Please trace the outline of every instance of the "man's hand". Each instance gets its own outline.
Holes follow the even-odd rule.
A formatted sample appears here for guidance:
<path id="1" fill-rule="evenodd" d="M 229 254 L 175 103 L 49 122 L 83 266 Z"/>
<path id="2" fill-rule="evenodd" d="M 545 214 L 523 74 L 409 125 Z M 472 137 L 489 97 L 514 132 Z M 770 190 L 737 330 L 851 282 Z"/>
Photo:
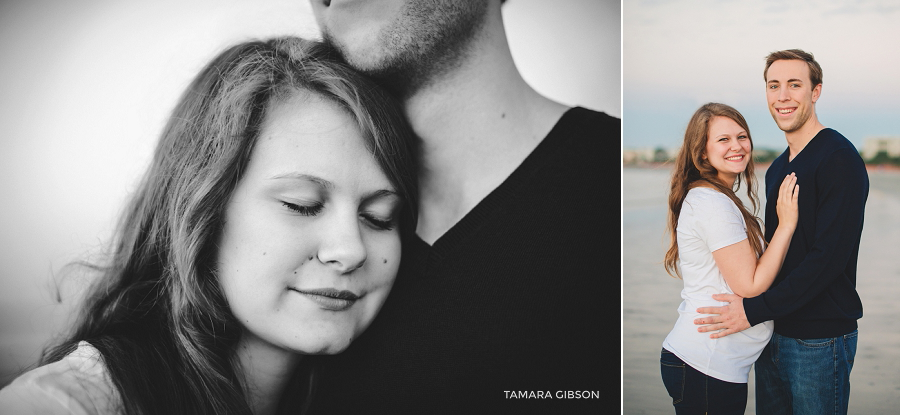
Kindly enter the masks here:
<path id="1" fill-rule="evenodd" d="M 704 325 L 697 329 L 700 332 L 706 332 L 720 330 L 722 331 L 710 334 L 710 338 L 714 339 L 726 336 L 746 329 L 750 327 L 749 322 L 746 317 L 742 303 L 743 298 L 737 295 L 731 294 L 716 294 L 712 296 L 714 300 L 731 303 L 729 305 L 718 307 L 706 307 L 698 308 L 697 312 L 703 314 L 716 314 L 713 316 L 695 319 L 693 324 Z"/>

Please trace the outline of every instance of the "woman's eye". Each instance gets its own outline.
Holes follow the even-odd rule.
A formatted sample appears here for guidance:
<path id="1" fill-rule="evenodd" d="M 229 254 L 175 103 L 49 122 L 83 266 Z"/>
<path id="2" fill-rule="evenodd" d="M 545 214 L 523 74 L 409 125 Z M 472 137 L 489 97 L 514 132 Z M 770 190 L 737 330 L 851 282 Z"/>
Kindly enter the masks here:
<path id="1" fill-rule="evenodd" d="M 365 213 L 360 215 L 361 218 L 375 229 L 380 230 L 388 231 L 394 229 L 394 220 L 391 218 L 384 219 L 374 215 Z"/>
<path id="2" fill-rule="evenodd" d="M 740 138 L 738 139 L 744 140 L 748 138 L 748 137 L 744 135 L 741 135 L 737 137 Z"/>
<path id="3" fill-rule="evenodd" d="M 297 204 L 284 201 L 280 202 L 288 209 L 296 213 L 300 214 L 304 216 L 314 216 L 321 212 L 323 205 L 320 203 L 315 203 L 308 205 Z"/>

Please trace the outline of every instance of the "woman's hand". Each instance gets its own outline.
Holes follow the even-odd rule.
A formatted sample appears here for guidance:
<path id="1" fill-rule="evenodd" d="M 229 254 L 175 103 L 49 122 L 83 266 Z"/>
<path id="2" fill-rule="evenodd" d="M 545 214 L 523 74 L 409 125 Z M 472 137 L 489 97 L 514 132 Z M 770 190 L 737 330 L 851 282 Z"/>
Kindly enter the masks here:
<path id="1" fill-rule="evenodd" d="M 776 211 L 779 223 L 763 255 L 757 259 L 747 239 L 731 245 L 715 250 L 712 254 L 716 264 L 730 288 L 739 296 L 745 298 L 758 296 L 770 287 L 781 268 L 798 221 L 798 203 L 799 187 L 796 175 L 792 173 L 782 181 L 776 201 Z M 739 331 L 750 326 L 745 317 L 742 322 L 736 326 L 724 326 L 720 324 L 699 329 L 701 332 L 711 330 L 728 329 L 713 338 Z M 712 319 L 698 319 L 698 324 L 709 324 Z M 717 324 L 737 317 L 732 315 L 724 320 L 716 320 Z M 741 304 L 742 300 L 734 301 L 735 295 L 729 302 Z M 722 314 L 719 310 L 707 314 Z"/>
<path id="2" fill-rule="evenodd" d="M 795 174 L 791 172 L 783 181 L 780 187 L 777 201 L 776 210 L 778 218 L 778 228 L 784 227 L 792 232 L 796 227 L 798 219 L 798 203 L 799 185 L 796 183 L 797 179 Z"/>

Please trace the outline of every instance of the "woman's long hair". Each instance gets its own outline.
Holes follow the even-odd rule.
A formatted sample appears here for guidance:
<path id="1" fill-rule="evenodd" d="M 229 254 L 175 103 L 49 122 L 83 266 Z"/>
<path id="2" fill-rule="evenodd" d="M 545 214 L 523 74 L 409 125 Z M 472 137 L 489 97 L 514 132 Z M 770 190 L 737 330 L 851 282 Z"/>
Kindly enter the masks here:
<path id="1" fill-rule="evenodd" d="M 46 350 L 41 363 L 59 360 L 85 340 L 100 351 L 127 414 L 219 414 L 250 413 L 240 374 L 232 359 L 242 328 L 230 310 L 217 281 L 215 270 L 216 244 L 223 226 L 223 212 L 246 167 L 270 105 L 301 91 L 317 94 L 342 106 L 358 124 L 368 148 L 404 202 L 399 222 L 401 236 L 414 232 L 417 213 L 417 144 L 398 104 L 380 88 L 345 65 L 332 48 L 322 43 L 288 37 L 243 43 L 225 50 L 202 70 L 182 96 L 165 127 L 150 166 L 120 220 L 108 263 L 94 267 L 102 273 L 87 297 L 79 322 L 63 342 Z"/>
<path id="2" fill-rule="evenodd" d="M 755 215 L 758 210 L 758 199 L 756 193 L 756 182 L 752 152 L 753 144 L 748 125 L 742 115 L 735 108 L 719 103 L 707 103 L 696 111 L 689 122 L 685 132 L 683 144 L 676 158 L 671 180 L 668 202 L 669 207 L 667 229 L 671 237 L 670 246 L 665 256 L 664 265 L 667 272 L 674 277 L 681 277 L 678 265 L 679 256 L 676 230 L 683 202 L 689 190 L 704 182 L 730 198 L 740 210 L 746 224 L 748 237 L 751 246 L 758 256 L 762 255 L 764 247 L 763 235 L 759 219 Z M 705 159 L 710 120 L 716 116 L 726 117 L 734 121 L 746 132 L 751 145 L 750 159 L 744 172 L 738 175 L 733 188 L 728 186 L 718 178 L 718 171 Z M 742 181 L 746 182 L 747 194 L 752 204 L 753 212 L 748 211 L 736 194 L 734 189 L 739 189 Z"/>

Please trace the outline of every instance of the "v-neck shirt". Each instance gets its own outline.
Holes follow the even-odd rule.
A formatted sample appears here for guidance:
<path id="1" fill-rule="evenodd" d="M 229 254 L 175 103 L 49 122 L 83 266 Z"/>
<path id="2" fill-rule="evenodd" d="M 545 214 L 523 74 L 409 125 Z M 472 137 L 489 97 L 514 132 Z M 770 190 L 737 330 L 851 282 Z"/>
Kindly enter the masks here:
<path id="1" fill-rule="evenodd" d="M 618 370 L 604 370 L 605 365 L 618 368 L 618 353 L 605 354 L 603 350 L 618 350 L 620 311 L 620 119 L 579 107 L 569 109 L 522 163 L 499 185 L 431 246 L 418 237 L 404 244 L 400 271 L 391 294 L 372 326 L 341 355 L 324 357 L 313 413 L 346 413 L 357 410 L 390 410 L 397 413 L 414 413 L 436 408 L 465 407 L 479 401 L 478 410 L 510 410 L 504 391 L 600 391 L 604 380 L 619 380 Z M 600 400 L 571 400 L 564 405 L 599 405 Z"/>
<path id="2" fill-rule="evenodd" d="M 788 149 L 773 162 L 766 173 L 766 241 L 771 240 L 778 223 L 776 208 L 778 190 L 785 176 L 795 172 L 800 190 L 798 202 L 799 214 L 798 223 L 781 269 L 769 290 L 757 297 L 745 299 L 743 303 L 748 321 L 753 325 L 769 320 L 775 320 L 775 332 L 786 337 L 805 339 L 831 338 L 850 333 L 857 328 L 857 319 L 862 318 L 862 304 L 856 289 L 857 263 L 869 182 L 865 165 L 856 148 L 842 135 L 833 129 L 824 128 L 790 161 Z"/>

